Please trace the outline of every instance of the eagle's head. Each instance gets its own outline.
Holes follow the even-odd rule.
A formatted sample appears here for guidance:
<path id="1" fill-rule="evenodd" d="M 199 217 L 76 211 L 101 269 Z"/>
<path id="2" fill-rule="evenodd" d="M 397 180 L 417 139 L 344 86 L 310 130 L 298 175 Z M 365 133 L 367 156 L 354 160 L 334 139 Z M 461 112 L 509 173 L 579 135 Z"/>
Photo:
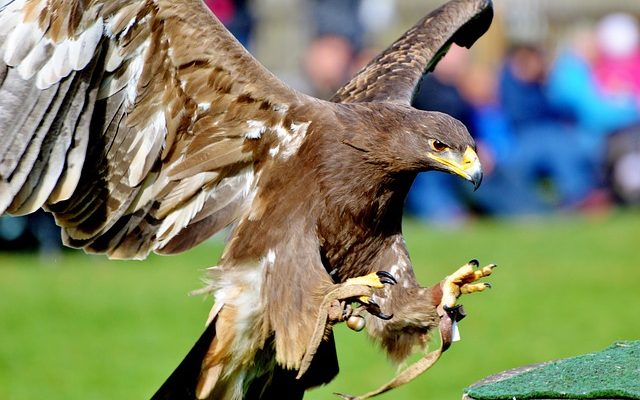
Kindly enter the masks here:
<path id="1" fill-rule="evenodd" d="M 464 125 L 456 119 L 444 113 L 419 110 L 394 104 L 380 107 L 367 122 L 368 131 L 359 138 L 355 137 L 347 143 L 359 149 L 365 149 L 369 161 L 384 165 L 387 170 L 394 172 L 420 172 L 434 170 L 456 174 L 471 182 L 477 190 L 482 180 L 483 174 L 481 165 L 475 150 L 475 142 Z"/>
<path id="2" fill-rule="evenodd" d="M 458 175 L 471 182 L 476 190 L 481 184 L 483 173 L 480 161 L 477 155 L 475 142 L 466 128 L 460 121 L 444 113 L 418 111 L 411 114 L 419 116 L 412 125 L 412 130 L 409 134 L 413 149 L 411 154 L 418 169 L 423 170 L 438 170 Z"/>

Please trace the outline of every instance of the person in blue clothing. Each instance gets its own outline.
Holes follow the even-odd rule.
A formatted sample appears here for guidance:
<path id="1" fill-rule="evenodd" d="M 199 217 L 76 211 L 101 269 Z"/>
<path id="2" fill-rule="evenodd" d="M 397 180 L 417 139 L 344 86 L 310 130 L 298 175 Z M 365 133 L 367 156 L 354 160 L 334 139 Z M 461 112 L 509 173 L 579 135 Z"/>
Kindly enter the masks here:
<path id="1" fill-rule="evenodd" d="M 604 140 L 607 135 L 617 130 L 628 127 L 640 121 L 640 109 L 636 98 L 630 93 L 606 94 L 599 86 L 593 69 L 593 65 L 598 56 L 597 40 L 593 31 L 587 28 L 578 28 L 571 36 L 569 43 L 560 53 L 550 72 L 548 81 L 549 97 L 552 104 L 566 113 L 580 126 L 585 134 L 585 138 L 595 153 L 600 155 L 604 150 Z"/>
<path id="2" fill-rule="evenodd" d="M 464 74 L 464 78 L 460 83 L 462 93 L 472 106 L 472 113 L 470 128 L 476 140 L 485 175 L 482 186 L 478 191 L 469 196 L 473 208 L 482 213 L 494 216 L 518 216 L 539 214 L 549 210 L 549 206 L 541 199 L 535 184 L 529 180 L 521 179 L 519 168 L 514 168 L 513 157 L 518 153 L 517 148 L 519 144 L 502 105 L 498 100 L 497 78 L 494 70 L 486 66 L 474 65 Z"/>
<path id="3" fill-rule="evenodd" d="M 536 189 L 540 201 L 549 209 L 558 208 L 570 209 L 578 207 L 598 186 L 598 164 L 592 146 L 588 141 L 583 130 L 566 111 L 550 101 L 546 78 L 546 64 L 543 52 L 537 46 L 521 45 L 513 48 L 508 57 L 500 74 L 500 100 L 510 127 L 513 131 L 516 144 L 511 152 L 509 163 L 511 167 L 526 184 Z"/>

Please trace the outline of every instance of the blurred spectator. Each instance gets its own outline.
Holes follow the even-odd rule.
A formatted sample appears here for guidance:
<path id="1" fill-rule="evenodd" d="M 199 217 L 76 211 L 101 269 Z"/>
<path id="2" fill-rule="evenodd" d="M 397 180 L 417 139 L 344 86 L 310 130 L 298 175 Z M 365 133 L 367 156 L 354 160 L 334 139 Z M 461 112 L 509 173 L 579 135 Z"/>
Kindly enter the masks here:
<path id="1" fill-rule="evenodd" d="M 519 176 L 526 184 L 540 192 L 541 198 L 549 207 L 573 208 L 580 205 L 597 186 L 597 161 L 592 149 L 586 141 L 585 134 L 549 101 L 545 84 L 546 72 L 546 63 L 543 53 L 537 46 L 521 45 L 513 48 L 506 60 L 500 75 L 500 99 L 506 113 L 507 120 L 514 132 L 516 143 L 510 163 Z M 551 190 L 540 191 L 540 187 Z"/>
<path id="2" fill-rule="evenodd" d="M 614 195 L 617 200 L 625 204 L 640 204 L 640 125 L 636 125 L 632 127 L 615 133 L 609 138 L 606 157 L 606 165 L 607 177 Z"/>
<path id="3" fill-rule="evenodd" d="M 311 9 L 312 17 L 315 29 L 314 37 L 333 36 L 338 36 L 346 39 L 356 49 L 363 47 L 364 35 L 364 28 L 359 18 L 359 12 L 361 4 L 361 0 L 309 0 Z"/>
<path id="4" fill-rule="evenodd" d="M 594 66 L 596 79 L 601 89 L 606 96 L 632 96 L 640 105 L 640 35 L 637 20 L 630 15 L 617 13 L 606 16 L 598 24 L 596 33 L 599 53 Z"/>
<path id="5" fill-rule="evenodd" d="M 472 116 L 472 106 L 463 96 L 458 87 L 466 72 L 471 61 L 469 50 L 454 45 L 453 44 L 448 53 L 440 62 L 433 73 L 424 75 L 420 83 L 420 87 L 413 100 L 413 106 L 419 109 L 445 112 L 458 119 L 466 125 L 470 124 Z"/>
<path id="6" fill-rule="evenodd" d="M 580 27 L 571 35 L 568 46 L 562 49 L 558 58 L 552 67 L 549 78 L 549 92 L 550 98 L 554 105 L 568 114 L 581 126 L 588 135 L 594 152 L 602 152 L 604 148 L 603 137 L 617 129 L 627 127 L 639 120 L 638 104 L 630 92 L 614 92 L 606 93 L 597 81 L 593 66 L 596 62 L 598 57 L 598 42 L 592 29 Z M 604 65 L 600 74 L 609 76 L 607 80 L 611 82 L 610 74 L 612 70 L 606 73 Z"/>
<path id="7" fill-rule="evenodd" d="M 547 206 L 541 201 L 534 185 L 521 178 L 519 170 L 512 165 L 512 159 L 516 151 L 517 141 L 502 106 L 498 100 L 498 84 L 495 71 L 484 66 L 474 65 L 464 74 L 460 83 L 461 91 L 473 106 L 472 120 L 469 127 L 476 140 L 479 156 L 482 162 L 485 175 L 481 188 L 471 196 L 473 207 L 484 214 L 503 216 L 531 215 L 546 211 Z"/>
<path id="8" fill-rule="evenodd" d="M 254 19 L 248 4 L 248 0 L 204 0 L 205 3 L 229 30 L 245 47 L 249 47 L 254 24 Z"/>
<path id="9" fill-rule="evenodd" d="M 568 209 L 581 207 L 598 186 L 597 161 L 581 129 L 549 101 L 546 88 L 547 64 L 543 52 L 536 46 L 520 45 L 514 47 L 507 56 L 499 73 L 470 62 L 469 52 L 454 46 L 432 74 L 425 76 L 414 101 L 416 108 L 446 112 L 466 124 L 476 139 L 485 171 L 485 180 L 480 190 L 474 194 L 454 177 L 441 174 L 422 174 L 418 176 L 407 200 L 408 211 L 421 218 L 432 221 L 450 223 L 464 220 L 468 214 L 468 202 L 475 209 L 491 215 L 509 216 L 539 214 L 559 208 Z"/>
<path id="10" fill-rule="evenodd" d="M 604 17 L 597 26 L 596 34 L 599 53 L 594 65 L 594 70 L 597 84 L 605 97 L 623 102 L 632 103 L 634 98 L 636 105 L 636 112 L 629 111 L 629 120 L 636 123 L 616 131 L 607 136 L 606 156 L 605 161 L 608 181 L 617 200 L 627 204 L 640 203 L 640 125 L 638 121 L 638 108 L 640 108 L 640 32 L 637 19 L 627 14 L 616 13 Z M 620 125 L 629 125 L 629 121 L 621 118 Z"/>
<path id="11" fill-rule="evenodd" d="M 27 251 L 36 249 L 44 256 L 48 256 L 55 255 L 61 250 L 62 246 L 59 227 L 55 224 L 52 216 L 44 211 L 40 210 L 27 216 L 15 217 L 4 216 L 0 217 L 0 250 L 15 251 Z"/>
<path id="12" fill-rule="evenodd" d="M 331 97 L 335 91 L 347 81 L 352 72 L 352 65 L 363 44 L 364 36 L 364 29 L 358 17 L 361 0 L 309 0 L 312 20 L 314 25 L 312 31 L 312 40 L 303 58 L 303 67 L 310 81 L 314 95 L 325 99 Z"/>
<path id="13" fill-rule="evenodd" d="M 310 5 L 312 24 L 312 39 L 304 56 L 302 64 L 311 85 L 311 90 L 315 96 L 326 99 L 330 97 L 352 76 L 369 62 L 378 53 L 367 46 L 367 37 L 371 32 L 384 29 L 393 19 L 395 3 L 393 0 L 308 0 Z"/>
<path id="14" fill-rule="evenodd" d="M 310 43 L 303 60 L 303 66 L 312 87 L 313 94 L 320 98 L 328 99 L 348 80 L 351 67 L 355 57 L 356 49 L 353 44 L 344 36 L 329 34 L 317 37 Z"/>

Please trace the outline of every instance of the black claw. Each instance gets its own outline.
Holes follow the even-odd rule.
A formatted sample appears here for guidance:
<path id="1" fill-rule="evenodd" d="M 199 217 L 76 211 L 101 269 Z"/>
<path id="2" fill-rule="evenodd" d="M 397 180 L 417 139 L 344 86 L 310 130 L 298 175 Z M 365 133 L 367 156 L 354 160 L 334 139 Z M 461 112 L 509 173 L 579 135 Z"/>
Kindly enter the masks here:
<path id="1" fill-rule="evenodd" d="M 479 261 L 477 259 L 473 259 L 468 262 L 468 265 L 469 263 L 472 267 L 476 268 L 479 267 Z"/>
<path id="2" fill-rule="evenodd" d="M 385 284 L 395 285 L 397 282 L 396 278 L 388 272 L 386 271 L 379 271 L 375 273 L 379 278 L 382 283 Z"/>
<path id="3" fill-rule="evenodd" d="M 492 287 L 493 286 L 489 283 L 484 283 L 485 287 L 491 289 Z"/>
<path id="4" fill-rule="evenodd" d="M 383 320 L 389 320 L 393 318 L 393 314 L 389 315 L 386 314 L 381 312 L 381 313 L 374 315 L 377 317 Z"/>
<path id="5" fill-rule="evenodd" d="M 367 312 L 368 312 L 372 315 L 384 320 L 390 320 L 393 316 L 393 314 L 389 315 L 382 312 L 380 307 L 373 299 L 369 299 L 369 302 L 365 305 L 366 307 Z"/>
<path id="6" fill-rule="evenodd" d="M 381 311 L 380 307 L 373 299 L 369 298 L 367 303 L 364 305 L 367 307 L 367 311 L 371 312 L 372 309 L 376 313 Z"/>

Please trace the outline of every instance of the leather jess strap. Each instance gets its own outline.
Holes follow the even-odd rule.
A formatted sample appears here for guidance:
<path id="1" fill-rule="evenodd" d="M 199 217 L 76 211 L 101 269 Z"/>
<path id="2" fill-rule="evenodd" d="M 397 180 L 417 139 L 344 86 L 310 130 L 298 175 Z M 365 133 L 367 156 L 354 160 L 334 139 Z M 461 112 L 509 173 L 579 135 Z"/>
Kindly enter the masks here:
<path id="1" fill-rule="evenodd" d="M 466 316 L 462 305 L 458 305 L 452 308 L 444 308 L 440 305 L 437 309 L 438 316 L 440 317 L 439 330 L 441 339 L 440 348 L 428 353 L 423 357 L 398 374 L 389 382 L 375 390 L 359 396 L 354 396 L 346 394 L 336 393 L 335 394 L 346 400 L 365 400 L 376 396 L 408 383 L 425 372 L 438 361 L 440 357 L 450 346 L 453 340 L 453 329 L 454 323 L 459 321 Z"/>

